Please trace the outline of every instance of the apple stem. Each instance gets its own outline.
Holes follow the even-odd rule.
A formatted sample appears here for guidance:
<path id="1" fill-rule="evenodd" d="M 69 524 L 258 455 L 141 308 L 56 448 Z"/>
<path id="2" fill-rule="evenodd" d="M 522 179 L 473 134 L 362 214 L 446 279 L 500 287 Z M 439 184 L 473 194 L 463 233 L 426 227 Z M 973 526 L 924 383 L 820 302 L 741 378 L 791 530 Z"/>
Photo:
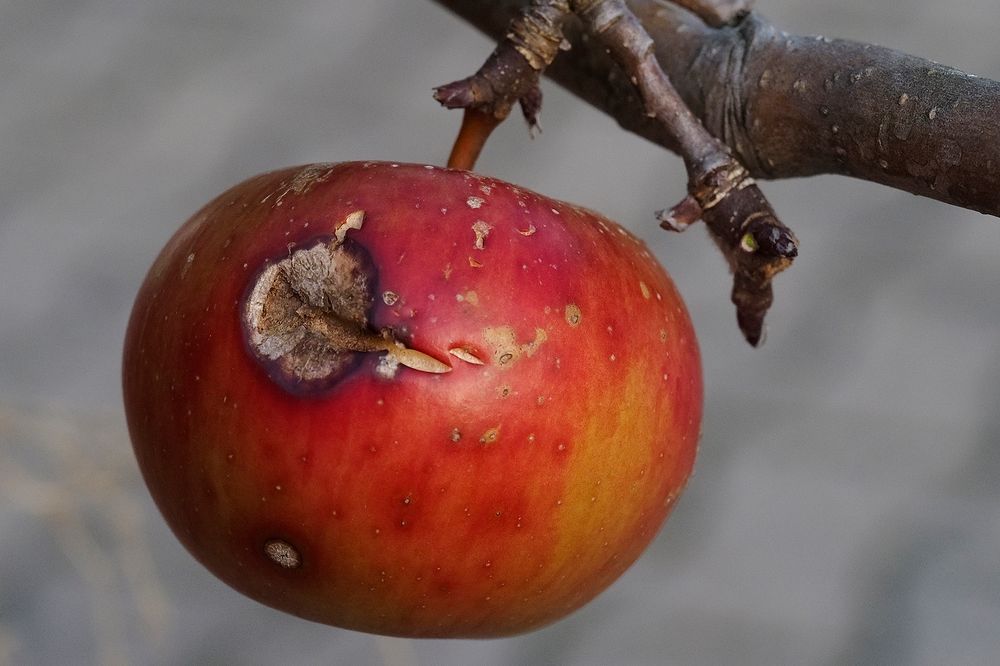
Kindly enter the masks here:
<path id="1" fill-rule="evenodd" d="M 502 120 L 491 113 L 472 108 L 466 108 L 463 117 L 462 124 L 447 161 L 448 168 L 464 170 L 472 170 L 489 136 Z"/>

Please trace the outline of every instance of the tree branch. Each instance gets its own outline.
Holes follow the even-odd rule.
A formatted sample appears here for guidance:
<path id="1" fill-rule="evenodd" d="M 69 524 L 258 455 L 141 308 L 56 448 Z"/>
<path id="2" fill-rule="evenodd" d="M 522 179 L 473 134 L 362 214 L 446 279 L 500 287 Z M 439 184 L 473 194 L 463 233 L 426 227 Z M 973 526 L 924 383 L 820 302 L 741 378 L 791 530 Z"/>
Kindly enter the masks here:
<path id="1" fill-rule="evenodd" d="M 786 178 L 828 173 L 852 176 L 1000 217 L 1000 83 L 885 48 L 842 40 L 786 35 L 756 13 L 731 16 L 731 23 L 716 29 L 677 4 L 660 0 L 631 0 L 627 3 L 654 39 L 657 59 L 685 102 L 713 134 L 723 140 L 756 178 Z M 678 153 L 678 146 L 661 124 L 648 117 L 634 87 L 599 43 L 588 37 L 579 22 L 571 17 L 562 27 L 573 51 L 555 60 L 545 72 L 576 95 L 613 116 L 623 127 Z M 499 40 L 509 21 L 528 0 L 435 0 Z M 750 4 L 723 0 L 684 0 L 691 8 Z"/>

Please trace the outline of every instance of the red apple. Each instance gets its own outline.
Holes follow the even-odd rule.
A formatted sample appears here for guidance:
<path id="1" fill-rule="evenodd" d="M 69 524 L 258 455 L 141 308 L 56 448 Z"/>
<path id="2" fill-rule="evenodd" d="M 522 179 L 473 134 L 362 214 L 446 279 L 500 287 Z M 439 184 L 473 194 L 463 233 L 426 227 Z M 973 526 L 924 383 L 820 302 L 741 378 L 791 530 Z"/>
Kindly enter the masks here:
<path id="1" fill-rule="evenodd" d="M 692 471 L 700 425 L 702 382 L 695 334 L 672 281 L 637 238 L 595 213 L 475 174 L 426 166 L 370 163 L 305 166 L 256 176 L 221 195 L 180 228 L 157 259 L 137 296 L 124 347 L 124 393 L 129 430 L 144 479 L 170 527 L 197 559 L 228 584 L 258 601 L 302 617 L 350 629 L 404 636 L 489 637 L 528 631 L 558 619 L 587 602 L 624 572 L 654 537 Z"/>

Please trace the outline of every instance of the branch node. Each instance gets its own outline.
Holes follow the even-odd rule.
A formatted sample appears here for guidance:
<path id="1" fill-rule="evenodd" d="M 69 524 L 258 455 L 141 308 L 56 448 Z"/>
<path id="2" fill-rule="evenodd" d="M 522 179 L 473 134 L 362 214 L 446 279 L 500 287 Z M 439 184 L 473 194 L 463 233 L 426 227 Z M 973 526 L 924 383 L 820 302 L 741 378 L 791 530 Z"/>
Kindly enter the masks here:
<path id="1" fill-rule="evenodd" d="M 449 167 L 472 169 L 479 152 L 493 128 L 508 117 L 514 104 L 519 103 L 533 138 L 540 130 L 538 119 L 542 104 L 542 95 L 539 85 L 540 74 L 555 58 L 558 53 L 569 49 L 570 45 L 562 33 L 562 22 L 569 10 L 568 0 L 535 0 L 512 20 L 505 36 L 477 72 L 470 77 L 434 88 L 434 98 L 446 108 L 461 108 L 466 110 L 463 125 L 449 161 Z M 493 122 L 484 121 L 485 116 L 491 118 Z"/>

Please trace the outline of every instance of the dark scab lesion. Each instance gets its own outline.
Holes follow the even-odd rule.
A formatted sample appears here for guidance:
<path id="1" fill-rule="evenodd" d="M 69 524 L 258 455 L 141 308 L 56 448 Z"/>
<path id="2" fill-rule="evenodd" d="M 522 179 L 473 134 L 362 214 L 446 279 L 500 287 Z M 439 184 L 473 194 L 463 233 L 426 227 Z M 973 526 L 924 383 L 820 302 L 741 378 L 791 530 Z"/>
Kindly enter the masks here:
<path id="1" fill-rule="evenodd" d="M 284 569 L 297 569 L 301 567 L 302 563 L 301 555 L 297 549 L 285 540 L 279 539 L 269 539 L 264 543 L 263 552 L 268 559 L 275 564 Z"/>

